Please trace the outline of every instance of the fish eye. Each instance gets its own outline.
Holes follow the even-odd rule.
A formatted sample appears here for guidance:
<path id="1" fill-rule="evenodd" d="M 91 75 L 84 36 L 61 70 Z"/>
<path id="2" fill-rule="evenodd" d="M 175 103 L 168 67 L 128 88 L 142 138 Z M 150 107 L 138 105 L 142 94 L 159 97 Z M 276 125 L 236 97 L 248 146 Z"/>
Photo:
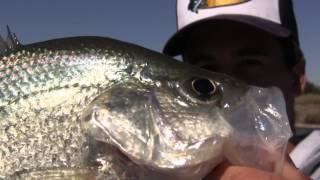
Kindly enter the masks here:
<path id="1" fill-rule="evenodd" d="M 205 99 L 209 99 L 214 95 L 216 91 L 216 87 L 214 83 L 208 79 L 202 78 L 197 78 L 193 80 L 192 79 L 191 86 L 192 90 L 199 96 Z"/>
<path id="2" fill-rule="evenodd" d="M 217 84 L 211 80 L 207 78 L 203 77 L 193 77 L 193 78 L 186 80 L 183 84 L 182 93 L 191 100 L 197 103 L 209 103 L 216 102 L 219 98 L 219 88 Z"/>

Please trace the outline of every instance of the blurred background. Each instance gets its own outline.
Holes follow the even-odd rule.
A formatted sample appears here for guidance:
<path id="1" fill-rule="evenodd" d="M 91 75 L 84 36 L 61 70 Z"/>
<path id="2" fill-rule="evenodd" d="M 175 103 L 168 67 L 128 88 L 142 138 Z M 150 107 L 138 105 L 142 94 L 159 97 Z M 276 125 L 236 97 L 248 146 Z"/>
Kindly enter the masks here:
<path id="1" fill-rule="evenodd" d="M 6 37 L 6 25 L 9 25 L 12 31 L 16 33 L 22 43 L 25 44 L 56 38 L 70 36 L 81 36 L 86 35 L 105 36 L 137 44 L 153 50 L 161 52 L 163 46 L 167 40 L 176 30 L 176 18 L 175 9 L 176 5 L 174 0 L 163 0 L 153 1 L 147 0 L 131 1 L 109 0 L 69 0 L 65 1 L 59 0 L 28 0 L 24 1 L 18 0 L 2 0 L 0 6 L 0 33 Z M 298 22 L 301 46 L 305 54 L 307 61 L 307 76 L 309 81 L 306 90 L 305 94 L 297 98 L 296 104 L 297 118 L 297 126 L 302 128 L 319 127 L 320 121 L 320 61 L 319 57 L 320 53 L 318 44 L 320 41 L 320 22 L 317 17 L 320 17 L 320 1 L 304 1 L 294 0 L 296 17 Z"/>

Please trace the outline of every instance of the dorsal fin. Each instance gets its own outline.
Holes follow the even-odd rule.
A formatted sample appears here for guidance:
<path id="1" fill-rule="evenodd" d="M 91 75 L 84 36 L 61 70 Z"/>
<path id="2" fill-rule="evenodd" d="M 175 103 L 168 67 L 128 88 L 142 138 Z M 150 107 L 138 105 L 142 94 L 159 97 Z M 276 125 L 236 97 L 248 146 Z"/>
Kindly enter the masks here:
<path id="1" fill-rule="evenodd" d="M 7 27 L 7 36 L 6 40 L 3 39 L 1 35 L 0 36 L 0 54 L 14 49 L 20 46 L 21 46 L 21 44 L 18 39 L 15 33 L 12 33 L 8 25 Z"/>

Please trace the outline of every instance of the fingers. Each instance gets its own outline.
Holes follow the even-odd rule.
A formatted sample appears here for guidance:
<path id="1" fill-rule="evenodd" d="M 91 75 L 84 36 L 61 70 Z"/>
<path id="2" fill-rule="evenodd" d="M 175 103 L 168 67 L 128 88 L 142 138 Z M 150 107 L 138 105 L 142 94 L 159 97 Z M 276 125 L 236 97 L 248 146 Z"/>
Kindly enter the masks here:
<path id="1" fill-rule="evenodd" d="M 263 180 L 284 180 L 284 179 L 273 174 L 267 172 L 252 168 L 249 167 L 233 166 L 227 162 L 225 162 L 213 170 L 205 179 L 206 180 L 243 180 L 241 179 L 250 180 L 258 180 L 256 179 Z"/>
<path id="2" fill-rule="evenodd" d="M 283 172 L 281 175 L 270 172 L 268 172 L 253 168 L 250 167 L 234 166 L 227 162 L 224 162 L 212 171 L 208 176 L 203 179 L 206 180 L 244 180 L 242 179 L 249 180 L 258 180 L 256 179 L 263 180 L 307 180 L 311 179 L 309 178 L 304 175 L 290 164 L 286 163 L 284 169 L 283 167 Z"/>
<path id="3" fill-rule="evenodd" d="M 294 166 L 290 163 L 292 162 L 285 162 L 284 165 L 282 173 L 282 176 L 286 178 L 292 180 L 290 179 L 295 180 L 311 180 L 311 178 L 306 176 L 307 175 L 305 175 L 299 170 Z"/>

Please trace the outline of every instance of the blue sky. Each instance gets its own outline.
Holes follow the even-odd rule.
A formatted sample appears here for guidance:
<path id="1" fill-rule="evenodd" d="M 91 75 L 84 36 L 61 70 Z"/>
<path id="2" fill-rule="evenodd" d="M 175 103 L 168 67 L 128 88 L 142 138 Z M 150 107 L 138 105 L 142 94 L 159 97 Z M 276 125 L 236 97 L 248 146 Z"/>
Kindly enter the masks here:
<path id="1" fill-rule="evenodd" d="M 59 37 L 87 35 L 105 36 L 134 43 L 157 51 L 161 51 L 163 46 L 168 38 L 176 31 L 175 0 L 136 0 L 132 1 L 110 0 L 6 0 L 2 0 L 0 10 L 0 32 L 4 35 L 6 24 L 10 25 L 11 29 L 16 33 L 23 44 L 46 40 Z M 305 54 L 307 61 L 307 75 L 309 80 L 320 85 L 320 51 L 319 47 L 320 37 L 320 22 L 318 18 L 320 17 L 320 1 L 316 0 L 312 1 L 294 0 L 297 20 L 299 27 L 301 46 Z"/>

